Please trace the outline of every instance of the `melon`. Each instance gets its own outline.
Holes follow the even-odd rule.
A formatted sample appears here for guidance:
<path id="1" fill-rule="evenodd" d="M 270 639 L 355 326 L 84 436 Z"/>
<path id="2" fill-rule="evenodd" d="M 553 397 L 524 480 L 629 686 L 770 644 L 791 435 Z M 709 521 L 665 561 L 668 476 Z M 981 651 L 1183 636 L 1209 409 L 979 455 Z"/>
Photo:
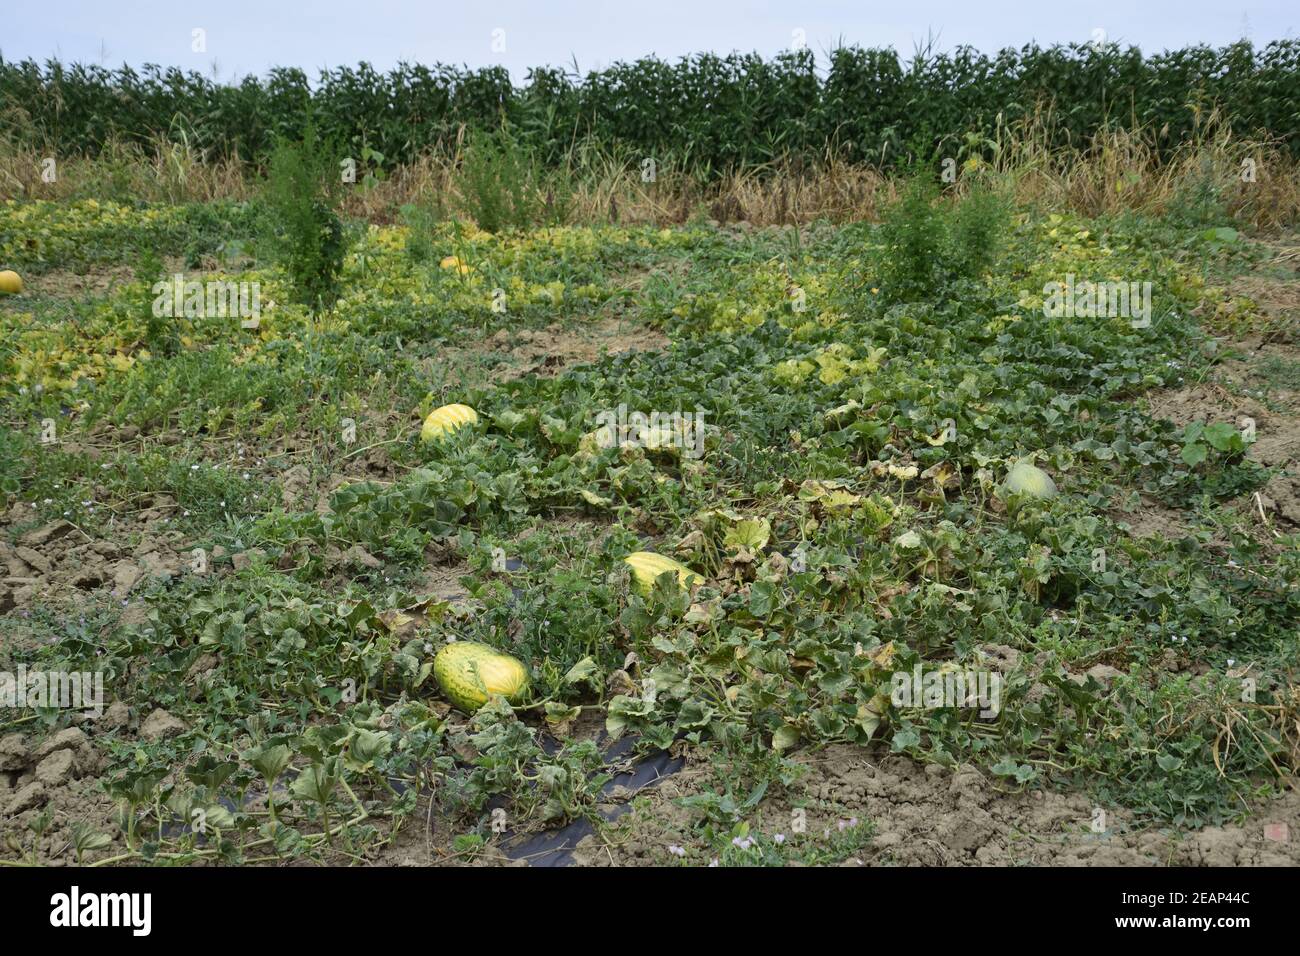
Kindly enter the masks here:
<path id="1" fill-rule="evenodd" d="M 1005 494 L 1017 494 L 1039 499 L 1049 499 L 1056 496 L 1057 488 L 1052 478 L 1043 470 L 1026 461 L 1017 463 L 1010 469 L 1002 486 Z"/>
<path id="2" fill-rule="evenodd" d="M 468 641 L 459 641 L 444 646 L 435 657 L 433 670 L 435 679 L 442 692 L 454 706 L 468 714 L 473 714 L 493 696 L 500 695 L 513 704 L 520 703 L 529 685 L 528 672 L 522 662 L 485 644 Z"/>
<path id="3" fill-rule="evenodd" d="M 461 404 L 448 404 L 440 407 L 431 412 L 424 421 L 421 433 L 421 441 L 432 441 L 448 436 L 463 426 L 477 423 L 478 418 L 474 409 L 469 406 Z"/>
<path id="4" fill-rule="evenodd" d="M 0 271 L 0 293 L 13 294 L 17 294 L 22 292 L 23 285 L 20 277 L 16 272 L 7 270 L 5 271 Z"/>
<path id="5" fill-rule="evenodd" d="M 702 582 L 703 578 L 684 565 L 670 558 L 650 552 L 640 551 L 627 556 L 624 561 L 631 569 L 636 586 L 643 593 L 648 594 L 657 578 L 664 573 L 671 572 L 675 573 L 679 584 L 684 590 L 696 584 Z"/>

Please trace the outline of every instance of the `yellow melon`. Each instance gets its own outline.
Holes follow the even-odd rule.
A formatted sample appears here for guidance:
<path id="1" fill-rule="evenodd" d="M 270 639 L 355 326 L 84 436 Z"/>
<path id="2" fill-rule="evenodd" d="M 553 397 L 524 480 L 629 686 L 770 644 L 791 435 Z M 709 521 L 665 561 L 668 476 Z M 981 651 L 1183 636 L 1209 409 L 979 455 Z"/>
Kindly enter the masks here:
<path id="1" fill-rule="evenodd" d="M 636 586 L 644 593 L 649 593 L 656 579 L 662 574 L 669 572 L 675 573 L 679 584 L 685 590 L 703 581 L 702 577 L 684 565 L 670 558 L 655 553 L 642 551 L 633 553 L 623 560 L 631 569 Z"/>
<path id="2" fill-rule="evenodd" d="M 440 407 L 431 412 L 424 421 L 421 433 L 421 440 L 426 442 L 440 439 L 451 434 L 463 426 L 477 423 L 478 419 L 475 409 L 463 404 L 448 404 Z"/>
<path id="3" fill-rule="evenodd" d="M 447 645 L 436 654 L 434 664 L 435 679 L 443 692 L 453 704 L 464 712 L 472 714 L 494 695 L 502 695 L 513 704 L 518 703 L 526 694 L 529 682 L 527 669 L 521 661 L 482 643 L 469 641 L 459 641 Z"/>

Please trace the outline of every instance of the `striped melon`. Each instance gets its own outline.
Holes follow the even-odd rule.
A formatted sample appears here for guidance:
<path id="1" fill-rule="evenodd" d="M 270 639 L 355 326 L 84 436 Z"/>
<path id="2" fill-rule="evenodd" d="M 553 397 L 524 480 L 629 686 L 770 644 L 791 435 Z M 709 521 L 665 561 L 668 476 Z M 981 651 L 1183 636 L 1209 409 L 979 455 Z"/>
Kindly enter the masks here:
<path id="1" fill-rule="evenodd" d="M 523 698 L 529 683 L 528 672 L 521 661 L 480 642 L 458 641 L 445 646 L 436 655 L 433 669 L 436 682 L 453 705 L 468 714 L 474 713 L 494 695 L 501 695 L 514 705 Z"/>
<path id="2" fill-rule="evenodd" d="M 473 408 L 463 404 L 448 404 L 440 407 L 431 412 L 424 421 L 421 433 L 421 441 L 437 440 L 451 434 L 464 425 L 477 423 L 478 417 Z"/>
<path id="3" fill-rule="evenodd" d="M 674 572 L 681 587 L 685 589 L 702 582 L 703 578 L 684 565 L 672 559 L 655 553 L 642 551 L 627 556 L 624 561 L 631 568 L 634 580 L 639 590 L 648 594 L 657 578 L 667 572 Z"/>

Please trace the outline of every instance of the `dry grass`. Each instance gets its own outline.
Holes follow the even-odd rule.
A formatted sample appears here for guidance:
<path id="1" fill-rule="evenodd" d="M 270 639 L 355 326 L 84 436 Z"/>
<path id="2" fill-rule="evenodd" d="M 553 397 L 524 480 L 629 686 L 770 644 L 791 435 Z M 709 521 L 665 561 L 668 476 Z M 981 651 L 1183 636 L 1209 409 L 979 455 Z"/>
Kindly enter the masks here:
<path id="1" fill-rule="evenodd" d="M 95 158 L 79 156 L 54 157 L 40 149 L 0 139 L 0 198 L 69 199 L 90 197 L 167 202 L 203 202 L 218 199 L 247 199 L 255 192 L 255 184 L 245 166 L 230 160 L 210 162 L 185 140 L 176 142 L 157 139 L 148 148 L 113 141 Z M 46 182 L 43 175 L 51 158 L 55 160 L 53 181 Z"/>
<path id="2" fill-rule="evenodd" d="M 727 173 L 708 184 L 687 168 L 671 163 L 659 163 L 652 182 L 644 179 L 638 162 L 592 153 L 571 158 L 564 168 L 552 174 L 554 182 L 537 186 L 541 206 L 562 201 L 568 221 L 579 223 L 616 222 L 627 224 L 667 225 L 704 217 L 722 222 L 747 221 L 759 226 L 819 220 L 845 221 L 875 218 L 880 203 L 895 192 L 890 178 L 873 167 L 854 165 L 832 158 L 812 167 L 797 161 Z M 348 212 L 375 221 L 388 221 L 404 203 L 420 203 L 448 210 L 464 208 L 459 153 L 446 156 L 427 154 L 414 163 L 399 168 L 370 189 L 354 191 L 346 202 Z"/>
<path id="3" fill-rule="evenodd" d="M 1274 231 L 1300 222 L 1300 167 L 1275 140 L 1234 137 L 1216 113 L 1207 114 L 1196 126 L 1193 137 L 1178 146 L 1170 158 L 1162 162 L 1155 147 L 1164 134 L 1163 130 L 1114 128 L 1103 131 L 1081 149 L 1049 146 L 1055 139 L 1051 111 L 1041 110 L 1024 123 L 998 132 L 994 169 L 1011 180 L 1017 200 L 1055 209 L 1068 209 L 1090 217 L 1129 210 L 1164 215 L 1210 196 L 1231 217 L 1260 231 Z M 1254 180 L 1245 178 L 1249 162 Z"/>
<path id="4" fill-rule="evenodd" d="M 1162 215 L 1210 199 L 1240 223 L 1270 233 L 1300 223 L 1300 165 L 1272 140 L 1234 138 L 1214 113 L 1206 116 L 1193 137 L 1162 162 L 1156 147 L 1162 131 L 1109 129 L 1080 146 L 1055 147 L 1053 116 L 1045 108 L 1023 123 L 1000 129 L 990 148 L 993 160 L 976 160 L 965 166 L 998 181 L 1018 202 L 1093 216 L 1132 210 Z M 660 161 L 652 181 L 644 181 L 638 161 L 575 146 L 566 161 L 535 188 L 539 205 L 560 210 L 559 218 L 572 223 L 614 222 L 665 225 L 698 218 L 772 225 L 824 219 L 839 222 L 873 219 L 895 193 L 895 178 L 873 166 L 849 164 L 829 152 L 814 164 L 795 158 L 706 179 L 679 162 Z M 55 182 L 42 181 L 42 150 L 0 140 L 0 198 L 101 198 L 173 202 L 251 198 L 259 187 L 259 171 L 232 161 L 209 161 L 189 143 L 157 140 L 145 148 L 115 142 L 94 158 L 60 158 Z M 346 213 L 377 222 L 395 221 L 403 204 L 418 203 L 448 215 L 464 211 L 462 142 L 446 153 L 427 153 L 371 185 L 354 187 L 345 200 Z M 1243 179 L 1244 161 L 1254 161 L 1254 182 Z"/>

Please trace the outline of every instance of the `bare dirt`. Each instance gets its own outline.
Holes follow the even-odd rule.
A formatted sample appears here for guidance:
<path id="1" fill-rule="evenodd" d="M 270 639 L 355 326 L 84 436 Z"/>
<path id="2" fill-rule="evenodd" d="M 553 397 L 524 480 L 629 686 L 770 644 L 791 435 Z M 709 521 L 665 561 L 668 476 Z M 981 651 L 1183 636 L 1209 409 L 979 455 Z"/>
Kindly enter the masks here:
<path id="1" fill-rule="evenodd" d="M 1284 332 L 1289 328 L 1294 335 L 1294 317 L 1300 310 L 1300 289 L 1297 285 L 1297 264 L 1300 260 L 1297 249 L 1263 244 L 1268 250 L 1277 254 L 1251 272 L 1235 277 L 1228 288 L 1231 295 L 1244 298 L 1254 305 L 1257 311 L 1263 315 L 1275 329 Z"/>
<path id="2" fill-rule="evenodd" d="M 131 533 L 126 526 L 114 540 L 92 537 L 70 522 L 62 519 L 41 524 L 19 533 L 12 545 L 0 537 L 0 612 L 20 613 L 37 602 L 75 609 L 85 604 L 115 602 L 122 607 L 130 607 L 133 594 L 152 580 L 170 580 L 185 569 L 190 558 L 179 553 L 183 536 L 179 531 L 168 530 L 163 519 L 176 511 L 175 503 L 167 495 L 156 495 L 131 523 L 143 533 Z M 31 525 L 37 514 L 28 503 L 15 502 L 0 522 L 0 526 L 19 527 Z"/>
<path id="3" fill-rule="evenodd" d="M 1139 866 L 1174 865 L 1298 865 L 1300 857 L 1300 794 L 1292 792 L 1260 806 L 1245 826 L 1208 827 L 1198 831 L 1133 827 L 1124 810 L 1093 807 L 1083 795 L 1047 791 L 1007 792 L 974 767 L 924 766 L 902 756 L 880 756 L 857 746 L 835 745 L 799 757 L 808 772 L 791 789 L 763 800 L 753 815 L 755 831 L 792 840 L 801 808 L 808 837 L 815 839 L 852 821 L 875 826 L 869 844 L 843 862 L 847 865 L 915 865 L 936 866 L 1026 865 Z M 574 861 L 581 865 L 661 865 L 674 862 L 669 845 L 690 846 L 692 813 L 676 801 L 697 792 L 709 774 L 698 763 L 693 764 L 641 794 L 642 804 L 621 818 L 602 836 L 588 837 L 578 845 Z M 1287 824 L 1288 841 L 1282 843 L 1265 835 L 1266 824 Z"/>
<path id="4" fill-rule="evenodd" d="M 508 381 L 528 375 L 550 378 L 573 366 L 594 362 L 604 354 L 616 355 L 628 351 L 655 351 L 667 346 L 668 338 L 657 329 L 615 317 L 609 317 L 588 325 L 551 325 L 544 329 L 503 329 L 473 348 L 494 359 L 495 367 L 490 375 L 491 381 Z"/>
<path id="5" fill-rule="evenodd" d="M 1182 512 L 1168 507 L 1150 498 L 1143 498 L 1140 508 L 1127 512 L 1117 512 L 1112 515 L 1117 522 L 1127 525 L 1131 534 L 1138 538 L 1165 538 L 1174 539 L 1181 538 L 1186 532 L 1188 527 L 1186 517 Z"/>
<path id="6" fill-rule="evenodd" d="M 114 801 L 101 789 L 99 777 L 108 764 L 103 742 L 108 735 L 135 735 L 137 731 L 128 726 L 129 714 L 124 704 L 115 704 L 96 719 L 78 719 L 80 724 L 46 735 L 42 730 L 25 734 L 16 732 L 0 737 L 0 841 L 7 854 L 55 866 L 75 864 L 77 858 L 75 835 L 79 826 L 92 832 L 111 836 L 109 845 L 85 854 L 86 861 L 103 858 L 124 847 L 115 819 Z M 155 717 L 150 733 L 162 725 Z"/>
<path id="7" fill-rule="evenodd" d="M 25 290 L 31 294 L 55 298 L 64 298 L 72 300 L 106 296 L 114 290 L 135 280 L 135 270 L 125 266 L 112 266 L 93 269 L 80 272 L 63 269 L 58 269 L 30 275 L 25 283 Z"/>

